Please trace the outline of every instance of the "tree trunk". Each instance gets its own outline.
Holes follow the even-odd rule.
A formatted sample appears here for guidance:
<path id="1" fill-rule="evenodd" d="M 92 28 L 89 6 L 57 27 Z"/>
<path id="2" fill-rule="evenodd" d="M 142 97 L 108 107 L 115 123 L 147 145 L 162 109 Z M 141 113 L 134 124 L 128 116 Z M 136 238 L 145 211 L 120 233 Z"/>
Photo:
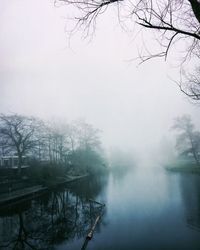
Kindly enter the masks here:
<path id="1" fill-rule="evenodd" d="M 22 170 L 21 172 L 22 165 L 22 155 L 20 152 L 18 155 L 18 175 L 21 176 L 21 175 Z"/>
<path id="2" fill-rule="evenodd" d="M 190 3 L 194 14 L 199 23 L 200 23 L 200 2 L 197 0 L 188 0 Z"/>
<path id="3" fill-rule="evenodd" d="M 195 151 L 195 150 L 192 149 L 192 152 L 197 165 L 199 165 L 199 163 L 200 163 L 197 155 Z"/>
<path id="4" fill-rule="evenodd" d="M 191 144 L 192 149 L 191 147 L 192 151 L 192 153 L 197 165 L 199 165 L 200 161 L 199 163 L 198 155 L 197 155 L 193 140 L 192 136 L 189 132 L 189 137 Z"/>

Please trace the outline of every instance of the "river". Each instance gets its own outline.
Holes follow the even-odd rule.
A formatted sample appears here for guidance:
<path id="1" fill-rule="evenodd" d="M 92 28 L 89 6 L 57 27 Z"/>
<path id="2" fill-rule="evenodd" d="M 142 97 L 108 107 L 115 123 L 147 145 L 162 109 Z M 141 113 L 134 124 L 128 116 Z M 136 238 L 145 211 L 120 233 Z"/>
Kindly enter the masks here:
<path id="1" fill-rule="evenodd" d="M 93 238 L 89 241 L 86 249 L 91 250 L 127 250 L 131 249 L 142 250 L 150 249 L 159 250 L 185 249 L 192 250 L 200 250 L 200 176 L 189 174 L 171 173 L 166 171 L 161 167 L 139 166 L 131 171 L 123 173 L 111 173 L 108 175 L 97 178 L 90 178 L 62 187 L 34 200 L 0 210 L 0 243 L 1 249 L 29 249 L 68 250 L 81 249 L 88 231 L 91 227 L 100 211 L 100 206 L 89 199 L 97 201 L 105 204 L 105 209 L 100 221 L 95 230 Z"/>

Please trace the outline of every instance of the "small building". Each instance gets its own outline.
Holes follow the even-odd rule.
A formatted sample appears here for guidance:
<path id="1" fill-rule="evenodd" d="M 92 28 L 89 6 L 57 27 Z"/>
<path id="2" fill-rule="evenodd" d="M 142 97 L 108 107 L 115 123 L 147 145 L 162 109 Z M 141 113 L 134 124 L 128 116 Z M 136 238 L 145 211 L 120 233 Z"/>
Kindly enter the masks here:
<path id="1" fill-rule="evenodd" d="M 8 156 L 0 156 L 0 167 L 7 168 L 17 168 L 18 166 L 18 161 L 19 163 L 18 156 L 10 155 Z M 23 167 L 27 166 L 27 159 L 24 155 L 23 158 L 23 164 L 22 168 Z"/>

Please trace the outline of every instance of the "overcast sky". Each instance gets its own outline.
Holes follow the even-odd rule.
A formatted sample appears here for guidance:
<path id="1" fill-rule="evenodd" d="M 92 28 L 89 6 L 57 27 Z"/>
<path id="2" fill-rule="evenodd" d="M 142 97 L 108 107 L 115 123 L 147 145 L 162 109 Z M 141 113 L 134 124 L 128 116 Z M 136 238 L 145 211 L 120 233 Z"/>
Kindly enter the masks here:
<path id="1" fill-rule="evenodd" d="M 172 68 L 170 63 L 166 63 L 161 60 L 151 61 L 140 66 L 133 60 L 130 64 L 130 59 L 137 57 L 137 49 L 141 42 L 138 38 L 134 40 L 134 35 L 125 33 L 119 26 L 115 12 L 110 12 L 99 19 L 96 32 L 91 42 L 81 39 L 81 34 L 75 35 L 71 40 L 70 47 L 67 35 L 64 31 L 72 24 L 67 20 L 68 14 L 66 7 L 56 8 L 51 0 L 0 0 L 0 112 L 16 112 L 29 115 L 34 115 L 44 118 L 64 119 L 71 120 L 81 117 L 103 131 L 102 135 L 105 145 L 127 145 L 134 148 L 157 144 L 162 136 L 168 135 L 173 117 L 189 112 L 194 117 L 199 115 L 199 108 L 190 104 L 169 77 L 178 77 Z M 144 40 L 149 38 L 144 36 Z"/>

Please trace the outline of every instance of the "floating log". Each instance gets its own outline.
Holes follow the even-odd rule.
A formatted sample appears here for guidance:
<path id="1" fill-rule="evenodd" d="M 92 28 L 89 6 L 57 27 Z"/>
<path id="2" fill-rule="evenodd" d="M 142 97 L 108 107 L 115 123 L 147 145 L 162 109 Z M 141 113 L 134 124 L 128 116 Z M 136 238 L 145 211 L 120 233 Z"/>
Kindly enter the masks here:
<path id="1" fill-rule="evenodd" d="M 98 215 L 90 231 L 87 236 L 88 239 L 92 239 L 94 231 L 99 220 L 100 220 L 101 215 L 102 214 Z"/>
<path id="2" fill-rule="evenodd" d="M 87 247 L 89 240 L 90 239 L 86 238 L 82 247 L 81 250 L 85 250 Z"/>
<path id="3" fill-rule="evenodd" d="M 87 247 L 88 242 L 92 239 L 95 229 L 103 213 L 103 209 L 105 206 L 106 205 L 101 203 L 90 199 L 90 200 L 88 201 L 93 202 L 99 205 L 100 205 L 101 209 L 100 213 L 99 214 L 96 218 L 94 223 L 86 237 L 83 245 L 81 249 L 81 250 L 85 250 Z"/>

